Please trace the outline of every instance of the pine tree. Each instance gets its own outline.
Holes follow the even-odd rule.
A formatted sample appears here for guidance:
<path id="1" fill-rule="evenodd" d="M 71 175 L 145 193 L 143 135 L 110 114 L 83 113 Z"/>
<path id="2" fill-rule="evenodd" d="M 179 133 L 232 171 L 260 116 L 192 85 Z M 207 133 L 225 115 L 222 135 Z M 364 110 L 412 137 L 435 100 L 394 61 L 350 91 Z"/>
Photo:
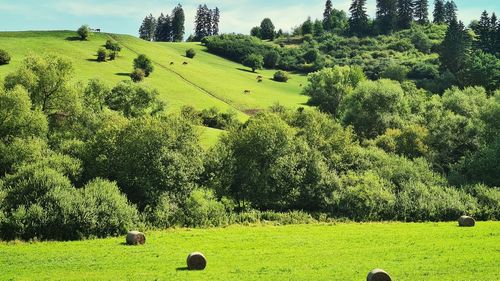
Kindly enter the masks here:
<path id="1" fill-rule="evenodd" d="M 185 16 L 184 11 L 181 4 L 177 4 L 179 5 L 173 9 L 172 14 L 172 39 L 174 42 L 178 42 L 182 41 L 184 36 L 185 30 Z"/>
<path id="2" fill-rule="evenodd" d="M 162 12 L 157 21 L 157 23 L 155 35 L 155 41 L 164 42 L 168 42 L 172 41 L 171 28 L 171 19 L 169 15 L 164 15 Z"/>
<path id="3" fill-rule="evenodd" d="M 397 20 L 397 0 L 377 0 L 377 9 L 376 13 L 377 21 L 380 31 L 385 34 L 392 32 L 395 28 Z"/>
<path id="4" fill-rule="evenodd" d="M 454 1 L 448 1 L 444 6 L 444 15 L 445 21 L 448 25 L 449 24 L 453 21 L 457 21 L 457 7 Z"/>
<path id="5" fill-rule="evenodd" d="M 212 21 L 213 15 L 213 11 L 209 9 L 205 4 L 204 6 L 205 12 L 204 17 L 205 15 L 205 21 L 204 19 L 205 25 L 204 27 L 206 36 L 211 36 L 213 32 L 212 29 L 213 26 Z"/>
<path id="6" fill-rule="evenodd" d="M 407 29 L 411 27 L 411 24 L 413 20 L 413 4 L 412 0 L 398 0 L 398 12 L 397 10 L 398 16 L 398 28 L 403 29 Z"/>
<path id="7" fill-rule="evenodd" d="M 151 13 L 144 19 L 142 24 L 139 30 L 139 37 L 144 40 L 151 41 L 153 41 L 155 37 L 156 27 L 157 26 L 156 21 L 156 20 Z"/>
<path id="8" fill-rule="evenodd" d="M 481 49 L 486 52 L 491 52 L 490 46 L 491 47 L 492 46 L 491 42 L 492 36 L 491 36 L 495 26 L 492 27 L 492 23 L 487 12 L 488 11 L 483 11 L 483 12 L 477 26 L 476 30 L 475 30 L 479 38 L 477 42 L 477 47 Z"/>
<path id="9" fill-rule="evenodd" d="M 492 46 L 491 50 L 493 54 L 500 54 L 500 22 L 499 22 L 495 13 L 493 13 L 491 17 L 491 26 L 492 28 L 490 38 Z"/>
<path id="10" fill-rule="evenodd" d="M 444 1 L 442 0 L 435 0 L 435 3 L 433 15 L 433 22 L 437 24 L 441 24 L 445 22 L 445 8 Z"/>
<path id="11" fill-rule="evenodd" d="M 366 0 L 353 0 L 349 10 L 352 16 L 349 19 L 349 29 L 351 34 L 359 36 L 363 36 L 367 34 L 369 29 L 368 18 L 366 11 Z"/>
<path id="12" fill-rule="evenodd" d="M 323 15 L 323 26 L 324 30 L 330 31 L 332 28 L 331 24 L 330 23 L 330 18 L 332 13 L 333 7 L 332 2 L 331 0 L 327 0 L 325 5 L 325 9 Z"/>
<path id="13" fill-rule="evenodd" d="M 212 26 L 212 35 L 218 35 L 219 33 L 219 27 L 220 15 L 220 11 L 218 7 L 217 6 L 213 12 L 213 14 L 212 21 L 213 19 Z"/>
<path id="14" fill-rule="evenodd" d="M 416 0 L 414 4 L 414 15 L 417 22 L 422 25 L 427 24 L 429 23 L 428 14 L 428 0 Z"/>
<path id="15" fill-rule="evenodd" d="M 440 47 L 440 56 L 441 68 L 443 71 L 447 70 L 456 75 L 466 68 L 465 67 L 468 58 L 468 54 L 470 50 L 471 41 L 469 36 L 462 22 L 459 22 L 455 19 L 450 22 L 444 39 Z"/>

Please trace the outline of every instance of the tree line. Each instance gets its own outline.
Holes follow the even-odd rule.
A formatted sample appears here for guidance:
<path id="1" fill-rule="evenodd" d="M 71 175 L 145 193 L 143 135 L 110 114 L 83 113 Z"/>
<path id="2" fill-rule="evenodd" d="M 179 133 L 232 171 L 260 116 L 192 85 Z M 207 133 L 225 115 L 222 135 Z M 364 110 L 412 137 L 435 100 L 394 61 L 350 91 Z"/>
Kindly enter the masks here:
<path id="1" fill-rule="evenodd" d="M 170 15 L 168 14 L 164 15 L 163 12 L 157 19 L 151 14 L 145 17 L 139 29 L 139 37 L 144 40 L 150 41 L 169 42 L 179 42 L 183 40 L 185 32 L 185 16 L 184 11 L 181 4 L 178 4 L 172 11 Z"/>

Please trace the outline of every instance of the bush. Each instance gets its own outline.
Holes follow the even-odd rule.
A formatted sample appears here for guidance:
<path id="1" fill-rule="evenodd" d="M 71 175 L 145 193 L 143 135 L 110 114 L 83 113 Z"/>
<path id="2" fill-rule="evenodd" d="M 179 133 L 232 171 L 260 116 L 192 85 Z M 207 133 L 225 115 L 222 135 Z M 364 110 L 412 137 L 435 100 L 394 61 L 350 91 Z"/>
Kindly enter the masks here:
<path id="1" fill-rule="evenodd" d="M 280 54 L 276 51 L 273 50 L 268 52 L 264 55 L 264 66 L 271 69 L 275 68 L 278 64 L 280 58 Z"/>
<path id="2" fill-rule="evenodd" d="M 145 77 L 149 77 L 149 76 L 154 70 L 153 62 L 147 56 L 143 54 L 141 54 L 135 59 L 134 60 L 134 69 L 141 69 L 144 71 L 145 75 Z"/>
<path id="3" fill-rule="evenodd" d="M 185 227 L 214 227 L 226 225 L 228 224 L 228 217 L 223 203 L 216 200 L 213 194 L 210 190 L 198 189 L 192 192 L 186 200 L 183 210 L 183 214 L 181 219 Z"/>
<path id="4" fill-rule="evenodd" d="M 120 191 L 118 187 L 115 183 L 100 179 L 95 179 L 89 183 L 82 189 L 79 190 L 81 197 L 81 203 L 75 206 L 78 219 L 78 223 L 81 228 L 81 236 L 88 237 L 94 236 L 99 237 L 114 236 L 123 234 L 130 230 L 138 220 L 137 211 L 134 206 L 130 205 L 127 199 Z"/>
<path id="5" fill-rule="evenodd" d="M 7 52 L 7 51 L 0 49 L 0 65 L 5 65 L 10 63 L 11 58 L 10 56 Z"/>
<path id="6" fill-rule="evenodd" d="M 105 62 L 107 58 L 107 53 L 106 49 L 102 48 L 100 48 L 99 50 L 98 48 L 97 55 L 97 61 L 100 62 Z"/>
<path id="7" fill-rule="evenodd" d="M 87 25 L 82 25 L 77 31 L 78 35 L 79 35 L 81 40 L 87 40 L 88 38 L 92 33 L 90 27 Z"/>
<path id="8" fill-rule="evenodd" d="M 113 51 L 109 52 L 109 60 L 115 60 L 118 54 L 116 51 Z"/>
<path id="9" fill-rule="evenodd" d="M 138 69 L 136 68 L 130 75 L 132 81 L 136 83 L 143 81 L 145 77 L 145 74 L 143 70 L 142 69 Z"/>
<path id="10" fill-rule="evenodd" d="M 191 48 L 191 49 L 186 50 L 186 57 L 193 59 L 196 55 L 196 51 L 195 50 Z"/>
<path id="11" fill-rule="evenodd" d="M 289 76 L 287 72 L 283 71 L 278 71 L 274 74 L 274 78 L 273 79 L 278 82 L 287 82 L 289 80 Z"/>
<path id="12" fill-rule="evenodd" d="M 248 55 L 242 62 L 243 65 L 252 69 L 252 72 L 254 72 L 258 69 L 261 69 L 263 65 L 263 58 L 261 55 L 255 54 L 250 54 L 252 55 Z"/>
<path id="13" fill-rule="evenodd" d="M 147 224 L 152 227 L 159 228 L 163 229 L 172 227 L 179 223 L 179 215 L 182 213 L 177 204 L 173 202 L 167 194 L 164 194 L 159 197 L 157 201 L 156 206 L 147 206 L 143 212 L 144 218 Z"/>
<path id="14" fill-rule="evenodd" d="M 384 78 L 389 79 L 400 82 L 403 82 L 406 78 L 408 74 L 409 70 L 405 66 L 401 65 L 390 65 L 381 73 L 381 77 Z"/>
<path id="15" fill-rule="evenodd" d="M 465 187 L 465 191 L 473 196 L 478 202 L 478 211 L 475 216 L 476 219 L 485 220 L 500 220 L 500 190 L 496 187 L 491 188 L 481 184 L 477 184 L 477 185 Z"/>
<path id="16" fill-rule="evenodd" d="M 108 50 L 112 51 L 119 52 L 121 51 L 121 47 L 118 42 L 114 41 L 110 39 L 108 39 L 105 44 L 105 48 Z"/>

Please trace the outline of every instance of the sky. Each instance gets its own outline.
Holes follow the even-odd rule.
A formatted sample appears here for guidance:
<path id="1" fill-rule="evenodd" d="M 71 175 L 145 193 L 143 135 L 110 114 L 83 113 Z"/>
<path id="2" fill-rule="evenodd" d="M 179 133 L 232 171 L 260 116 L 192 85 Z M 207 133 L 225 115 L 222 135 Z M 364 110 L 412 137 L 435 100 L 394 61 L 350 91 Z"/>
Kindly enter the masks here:
<path id="1" fill-rule="evenodd" d="M 220 30 L 224 33 L 234 32 L 247 34 L 252 27 L 259 25 L 263 18 L 268 17 L 272 19 L 276 27 L 288 31 L 302 22 L 309 16 L 313 18 L 322 18 L 325 0 L 181 0 L 39 0 L 0 0 L 0 30 L 5 31 L 34 30 L 75 30 L 83 24 L 88 24 L 93 28 L 99 28 L 105 32 L 135 35 L 144 17 L 150 13 L 157 16 L 161 13 L 169 13 L 179 2 L 183 5 L 186 16 L 186 36 L 193 32 L 194 18 L 198 4 L 206 4 L 211 8 L 219 7 L 221 11 Z M 478 19 L 482 11 L 486 10 L 500 15 L 500 0 L 454 0 L 459 8 L 458 17 L 467 24 L 474 19 Z M 333 0 L 334 8 L 347 10 L 352 0 Z M 369 15 L 373 17 L 375 13 L 375 0 L 367 0 L 367 7 Z M 429 0 L 431 13 L 434 0 Z"/>

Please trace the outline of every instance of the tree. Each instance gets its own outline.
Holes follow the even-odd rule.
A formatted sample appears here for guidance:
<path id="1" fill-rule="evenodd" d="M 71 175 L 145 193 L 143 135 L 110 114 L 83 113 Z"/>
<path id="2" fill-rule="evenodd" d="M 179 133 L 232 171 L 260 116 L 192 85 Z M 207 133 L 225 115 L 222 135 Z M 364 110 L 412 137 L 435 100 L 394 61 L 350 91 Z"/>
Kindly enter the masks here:
<path id="1" fill-rule="evenodd" d="M 385 133 L 388 128 L 401 128 L 410 111 L 408 102 L 403 90 L 398 82 L 387 80 L 379 80 L 377 81 L 365 81 L 359 84 L 353 92 L 345 98 L 345 110 L 343 120 L 346 125 L 352 125 L 360 137 L 368 139 L 374 138 Z"/>
<path id="2" fill-rule="evenodd" d="M 435 2 L 433 14 L 433 22 L 437 24 L 441 24 L 445 23 L 445 7 L 444 0 L 435 0 Z"/>
<path id="3" fill-rule="evenodd" d="M 457 22 L 456 19 L 450 23 L 444 39 L 440 46 L 440 54 L 441 70 L 448 70 L 455 75 L 456 75 L 463 70 L 468 59 L 468 55 L 470 48 L 470 38 L 462 22 Z"/>
<path id="4" fill-rule="evenodd" d="M 82 25 L 77 31 L 78 35 L 79 35 L 81 40 L 87 40 L 88 38 L 91 34 L 92 33 L 90 27 L 87 25 Z"/>
<path id="5" fill-rule="evenodd" d="M 271 20 L 269 18 L 265 18 L 261 23 L 260 28 L 261 39 L 266 40 L 273 40 L 275 36 L 275 27 Z"/>
<path id="6" fill-rule="evenodd" d="M 189 48 L 191 49 L 186 50 L 186 57 L 193 59 L 196 55 L 196 51 L 192 48 Z"/>
<path id="7" fill-rule="evenodd" d="M 135 83 L 138 83 L 144 80 L 145 76 L 145 74 L 143 70 L 141 69 L 135 68 L 130 75 L 131 80 Z"/>
<path id="8" fill-rule="evenodd" d="M 494 26 L 487 12 L 488 11 L 483 11 L 480 19 L 474 31 L 476 32 L 479 38 L 477 41 L 477 47 L 482 50 L 486 52 L 492 52 L 494 47 L 492 43 L 494 43 L 494 33 L 496 26 L 496 22 Z"/>
<path id="9" fill-rule="evenodd" d="M 359 36 L 363 36 L 367 34 L 369 30 L 368 16 L 366 12 L 366 0 L 353 0 L 349 10 L 352 16 L 349 19 L 349 29 L 351 34 Z"/>
<path id="10" fill-rule="evenodd" d="M 109 95 L 105 97 L 105 102 L 108 107 L 113 110 L 122 112 L 125 116 L 130 118 L 143 116 L 147 114 L 155 114 L 162 110 L 163 110 L 163 103 L 159 101 L 158 96 L 159 95 L 157 90 L 151 90 L 129 81 L 125 81 L 116 85 L 111 91 Z"/>
<path id="11" fill-rule="evenodd" d="M 428 4 L 429 6 L 428 0 L 416 0 L 414 4 L 414 15 L 417 22 L 422 25 L 427 24 L 429 23 L 428 12 Z"/>
<path id="12" fill-rule="evenodd" d="M 133 63 L 134 69 L 142 69 L 144 72 L 146 77 L 150 77 L 149 76 L 154 70 L 154 66 L 152 61 L 146 55 L 142 54 L 135 59 L 134 60 L 134 65 Z"/>
<path id="13" fill-rule="evenodd" d="M 250 35 L 255 37 L 259 38 L 263 37 L 261 35 L 261 28 L 258 26 L 254 27 L 253 27 L 250 32 Z"/>
<path id="14" fill-rule="evenodd" d="M 376 14 L 378 27 L 382 32 L 383 34 L 387 34 L 395 30 L 397 22 L 397 0 L 377 0 L 377 10 Z"/>
<path id="15" fill-rule="evenodd" d="M 1 49 L 0 50 L 0 66 L 3 65 L 9 64 L 11 59 L 10 55 L 5 50 Z"/>
<path id="16" fill-rule="evenodd" d="M 289 76 L 287 72 L 283 71 L 278 71 L 274 74 L 273 78 L 275 81 L 280 82 L 287 82 L 289 80 Z"/>
<path id="17" fill-rule="evenodd" d="M 258 69 L 261 69 L 263 65 L 264 62 L 262 61 L 264 60 L 262 56 L 257 54 L 250 54 L 244 59 L 242 63 L 243 65 L 252 69 L 252 72 L 254 72 Z"/>
<path id="18" fill-rule="evenodd" d="M 277 51 L 273 50 L 271 50 L 264 55 L 264 65 L 267 69 L 268 68 L 272 69 L 276 67 L 280 59 L 280 55 Z"/>
<path id="19" fill-rule="evenodd" d="M 403 65 L 395 64 L 391 65 L 389 65 L 381 74 L 382 79 L 383 78 L 390 79 L 395 81 L 402 82 L 406 79 L 409 71 L 408 68 Z"/>
<path id="20" fill-rule="evenodd" d="M 324 30 L 330 31 L 332 28 L 330 18 L 332 14 L 333 5 L 331 0 L 327 0 L 325 5 L 325 9 L 323 15 L 323 26 Z"/>
<path id="21" fill-rule="evenodd" d="M 214 11 L 213 9 L 212 24 L 212 35 L 219 35 L 219 29 L 220 15 L 220 11 L 218 7 L 216 7 Z"/>
<path id="22" fill-rule="evenodd" d="M 162 13 L 158 19 L 157 22 L 157 26 L 155 34 L 155 39 L 156 41 L 165 42 L 171 42 L 172 40 L 172 23 L 171 16 L 169 15 L 165 15 Z"/>
<path id="23" fill-rule="evenodd" d="M 157 28 L 157 24 L 156 20 L 153 16 L 152 13 L 144 18 L 143 22 L 139 30 L 139 37 L 144 40 L 149 41 L 153 41 L 155 38 L 155 33 Z"/>
<path id="24" fill-rule="evenodd" d="M 105 62 L 107 58 L 107 52 L 105 48 L 99 48 L 97 52 L 97 61 L 100 62 Z"/>
<path id="25" fill-rule="evenodd" d="M 102 81 L 98 79 L 94 78 L 94 79 L 89 80 L 84 90 L 83 94 L 84 105 L 92 111 L 96 112 L 100 112 L 104 109 L 106 97 L 110 94 L 110 88 Z"/>
<path id="26" fill-rule="evenodd" d="M 413 20 L 413 13 L 414 15 L 413 8 L 413 4 L 412 0 L 398 0 L 398 27 L 401 29 L 409 29 Z"/>
<path id="27" fill-rule="evenodd" d="M 323 34 L 324 30 L 324 29 L 322 21 L 318 20 L 315 20 L 313 28 L 313 32 L 314 36 L 321 36 Z"/>
<path id="28" fill-rule="evenodd" d="M 304 35 L 309 34 L 313 34 L 313 24 L 310 17 L 302 24 L 301 29 L 301 33 Z"/>
<path id="29" fill-rule="evenodd" d="M 467 62 L 464 64 L 464 68 L 459 77 L 463 79 L 464 86 L 481 86 L 485 88 L 489 93 L 493 93 L 496 90 L 500 88 L 500 59 L 492 54 L 486 53 L 480 50 L 477 50 L 470 55 Z"/>
<path id="30" fill-rule="evenodd" d="M 172 40 L 175 42 L 179 42 L 183 40 L 185 31 L 185 16 L 184 11 L 180 3 L 178 6 L 173 9 L 172 14 Z"/>
<path id="31" fill-rule="evenodd" d="M 303 94 L 309 96 L 308 105 L 319 107 L 321 111 L 332 114 L 335 118 L 340 116 L 340 109 L 346 96 L 350 95 L 354 88 L 362 81 L 366 79 L 361 68 L 345 66 L 345 67 L 336 66 L 332 68 L 326 68 L 320 71 L 310 74 L 308 78 L 308 85 L 303 89 Z"/>
<path id="32" fill-rule="evenodd" d="M 29 92 L 32 102 L 34 108 L 39 109 L 48 115 L 63 112 L 69 114 L 72 108 L 77 105 L 76 98 L 76 93 L 69 83 L 73 77 L 73 67 L 69 60 L 54 55 L 40 56 L 31 55 L 26 57 L 18 70 L 5 78 L 5 89 L 14 89 L 17 85 L 21 85 Z"/>
<path id="33" fill-rule="evenodd" d="M 447 1 L 444 6 L 445 23 L 449 24 L 453 21 L 457 21 L 457 7 L 454 1 Z"/>

